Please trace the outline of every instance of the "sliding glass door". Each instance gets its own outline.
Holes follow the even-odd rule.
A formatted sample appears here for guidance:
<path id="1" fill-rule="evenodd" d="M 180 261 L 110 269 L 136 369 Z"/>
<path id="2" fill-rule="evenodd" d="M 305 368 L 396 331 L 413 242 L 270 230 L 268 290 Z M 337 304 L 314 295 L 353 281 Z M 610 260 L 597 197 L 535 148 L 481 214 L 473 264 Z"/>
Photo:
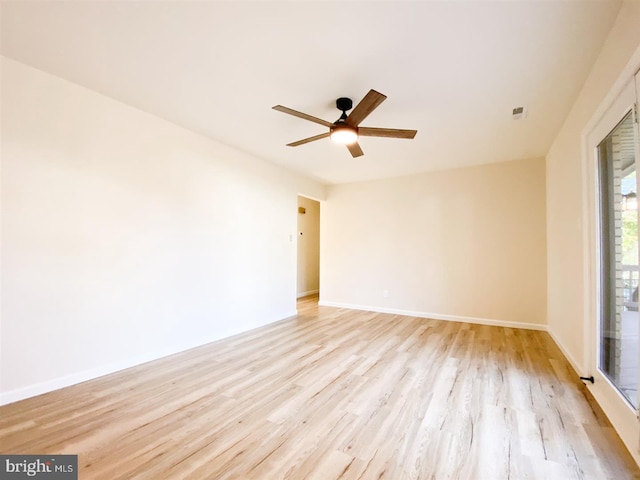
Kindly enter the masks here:
<path id="1" fill-rule="evenodd" d="M 638 408 L 639 349 L 638 278 L 639 274 L 638 249 L 638 194 L 636 170 L 636 131 L 634 113 L 630 110 L 597 146 L 599 199 L 599 243 L 600 247 L 599 276 L 599 322 L 598 368 L 634 409 Z"/>

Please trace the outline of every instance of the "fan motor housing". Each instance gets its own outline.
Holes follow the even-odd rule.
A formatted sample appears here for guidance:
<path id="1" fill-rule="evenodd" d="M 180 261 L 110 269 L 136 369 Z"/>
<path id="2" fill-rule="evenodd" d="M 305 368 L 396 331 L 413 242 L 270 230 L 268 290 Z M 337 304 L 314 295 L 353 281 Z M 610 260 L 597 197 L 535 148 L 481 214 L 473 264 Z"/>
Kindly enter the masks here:
<path id="1" fill-rule="evenodd" d="M 351 99 L 346 97 L 341 97 L 336 100 L 336 106 L 339 110 L 344 112 L 353 108 L 353 103 Z"/>

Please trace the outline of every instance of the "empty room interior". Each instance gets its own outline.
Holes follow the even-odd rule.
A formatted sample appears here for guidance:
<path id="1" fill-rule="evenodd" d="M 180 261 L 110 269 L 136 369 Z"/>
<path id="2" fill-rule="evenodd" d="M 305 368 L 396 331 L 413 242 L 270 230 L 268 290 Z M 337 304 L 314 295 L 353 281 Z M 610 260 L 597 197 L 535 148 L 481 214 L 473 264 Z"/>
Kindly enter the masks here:
<path id="1" fill-rule="evenodd" d="M 0 7 L 0 478 L 23 478 L 30 462 L 73 458 L 75 479 L 640 479 L 639 363 L 640 347 L 637 169 L 640 158 L 640 1 L 237 1 L 52 1 L 1 1 Z"/>

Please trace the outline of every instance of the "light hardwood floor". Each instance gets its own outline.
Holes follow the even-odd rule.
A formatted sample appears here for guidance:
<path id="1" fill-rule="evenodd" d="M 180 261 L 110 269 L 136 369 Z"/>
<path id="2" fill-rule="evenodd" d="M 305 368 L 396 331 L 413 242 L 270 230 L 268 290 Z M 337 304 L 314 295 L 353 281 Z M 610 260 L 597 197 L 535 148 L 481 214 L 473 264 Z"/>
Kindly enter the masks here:
<path id="1" fill-rule="evenodd" d="M 338 479 L 619 479 L 640 478 L 638 469 L 603 416 L 585 400 L 581 384 L 547 333 L 422 319 L 317 306 L 317 297 L 299 301 L 299 316 L 234 337 L 115 374 L 0 408 L 0 453 L 79 453 L 80 479 Z"/>

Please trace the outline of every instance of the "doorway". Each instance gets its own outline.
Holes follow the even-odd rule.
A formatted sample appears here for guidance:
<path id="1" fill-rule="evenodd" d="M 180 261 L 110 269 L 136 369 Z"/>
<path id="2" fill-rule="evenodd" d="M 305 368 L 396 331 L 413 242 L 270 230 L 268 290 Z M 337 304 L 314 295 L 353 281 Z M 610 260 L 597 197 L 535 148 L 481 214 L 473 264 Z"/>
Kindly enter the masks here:
<path id="1" fill-rule="evenodd" d="M 303 196 L 298 196 L 297 245 L 297 299 L 306 298 L 315 299 L 316 303 L 319 294 L 320 256 L 320 202 Z"/>

